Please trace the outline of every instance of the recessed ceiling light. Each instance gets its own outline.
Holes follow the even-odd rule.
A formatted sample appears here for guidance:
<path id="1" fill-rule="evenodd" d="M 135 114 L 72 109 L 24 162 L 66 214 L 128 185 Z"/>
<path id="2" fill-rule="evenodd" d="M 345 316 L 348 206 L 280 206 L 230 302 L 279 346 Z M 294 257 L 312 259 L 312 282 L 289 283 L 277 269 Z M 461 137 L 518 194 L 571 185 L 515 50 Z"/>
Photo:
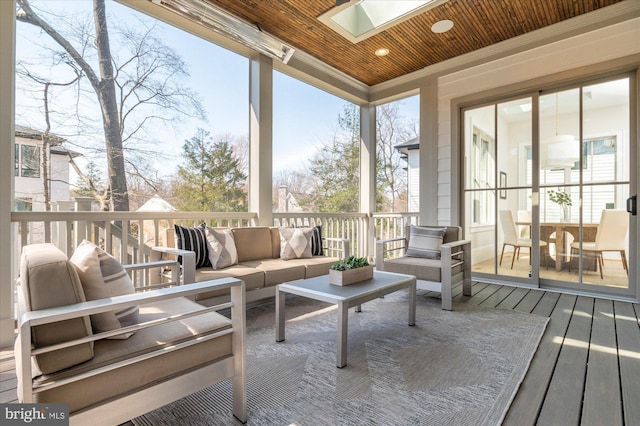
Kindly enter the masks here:
<path id="1" fill-rule="evenodd" d="M 454 25 L 454 23 L 450 20 L 442 20 L 433 24 L 431 28 L 432 32 L 437 33 L 443 33 L 449 31 Z"/>
<path id="2" fill-rule="evenodd" d="M 389 49 L 385 48 L 380 48 L 375 51 L 375 55 L 379 57 L 381 57 L 385 56 L 389 54 Z"/>

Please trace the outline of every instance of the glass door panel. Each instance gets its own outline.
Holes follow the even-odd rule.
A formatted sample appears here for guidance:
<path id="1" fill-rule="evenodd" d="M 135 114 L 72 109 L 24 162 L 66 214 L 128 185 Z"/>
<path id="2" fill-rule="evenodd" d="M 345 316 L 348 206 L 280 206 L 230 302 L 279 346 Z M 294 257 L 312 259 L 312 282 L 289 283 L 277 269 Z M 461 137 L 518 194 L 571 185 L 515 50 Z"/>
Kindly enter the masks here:
<path id="1" fill-rule="evenodd" d="M 626 199 L 637 192 L 633 159 L 637 150 L 631 125 L 631 96 L 630 79 L 626 77 L 595 84 L 581 85 L 565 90 L 549 92 L 464 110 L 464 233 L 472 242 L 474 263 L 472 270 L 476 277 L 616 295 L 634 295 L 637 284 L 628 279 L 636 258 L 630 258 L 637 244 L 634 235 L 629 235 L 630 216 L 624 212 Z"/>
<path id="2" fill-rule="evenodd" d="M 629 248 L 629 227 L 630 217 L 625 208 L 625 201 L 630 195 L 630 158 L 632 158 L 630 149 L 629 78 L 611 81 L 582 87 L 582 139 L 580 169 L 571 171 L 581 178 L 581 227 L 582 235 L 578 235 L 569 246 L 571 265 L 584 289 L 592 289 L 600 287 L 625 290 L 629 288 L 628 270 Z"/>
<path id="3" fill-rule="evenodd" d="M 473 251 L 473 263 L 472 270 L 476 273 L 486 273 L 495 274 L 496 260 L 495 226 L 496 186 L 496 142 L 495 119 L 495 105 L 491 105 L 464 111 L 464 127 L 465 175 L 464 183 L 465 199 L 465 233 L 472 242 Z"/>

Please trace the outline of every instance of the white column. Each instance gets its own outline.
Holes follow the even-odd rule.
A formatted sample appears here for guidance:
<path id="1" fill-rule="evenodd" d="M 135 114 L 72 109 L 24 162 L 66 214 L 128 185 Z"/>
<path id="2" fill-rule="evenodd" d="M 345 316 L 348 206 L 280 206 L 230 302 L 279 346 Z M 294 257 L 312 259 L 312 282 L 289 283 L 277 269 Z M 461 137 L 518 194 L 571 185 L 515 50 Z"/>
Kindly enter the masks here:
<path id="1" fill-rule="evenodd" d="M 428 79 L 426 83 L 420 90 L 420 124 L 419 175 L 419 192 L 420 196 L 419 205 L 419 219 L 421 225 L 438 225 L 438 133 L 437 106 L 438 102 L 437 91 L 437 78 L 433 77 Z M 452 217 L 452 224 L 457 222 Z"/>
<path id="2" fill-rule="evenodd" d="M 360 135 L 361 139 L 360 148 L 360 212 L 368 215 L 376 210 L 376 171 L 375 167 L 376 159 L 376 109 L 374 105 L 360 106 Z M 362 235 L 365 240 L 360 242 L 358 251 L 362 251 L 362 248 L 366 248 L 365 253 L 375 254 L 375 222 L 368 216 L 367 229 L 364 229 Z"/>
<path id="3" fill-rule="evenodd" d="M 0 94 L 0 153 L 0 217 L 0 347 L 13 346 L 14 336 L 13 301 L 13 282 L 17 272 L 13 267 L 13 244 L 14 238 L 11 220 L 11 213 L 14 202 L 14 180 L 13 176 L 14 166 L 14 115 L 15 31 L 15 1 L 0 1 Z"/>
<path id="4" fill-rule="evenodd" d="M 249 212 L 258 212 L 258 225 L 269 226 L 273 225 L 272 200 L 273 114 L 273 60 L 263 55 L 258 55 L 250 60 L 250 84 L 249 95 L 250 101 L 249 166 Z"/>

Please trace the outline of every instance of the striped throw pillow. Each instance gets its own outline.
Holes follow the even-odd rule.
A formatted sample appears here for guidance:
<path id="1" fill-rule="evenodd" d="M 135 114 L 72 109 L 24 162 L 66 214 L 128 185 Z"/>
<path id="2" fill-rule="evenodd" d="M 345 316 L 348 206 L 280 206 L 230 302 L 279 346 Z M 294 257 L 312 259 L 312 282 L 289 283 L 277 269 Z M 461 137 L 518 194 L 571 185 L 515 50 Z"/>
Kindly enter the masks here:
<path id="1" fill-rule="evenodd" d="M 84 240 L 77 248 L 70 260 L 76 269 L 87 301 L 107 298 L 135 293 L 134 285 L 120 262 L 90 241 Z M 138 305 L 121 310 L 96 314 L 90 316 L 93 332 L 98 333 L 113 330 L 137 324 L 139 311 Z M 128 333 L 111 337 L 113 339 L 124 339 L 129 337 L 134 333 Z"/>
<path id="2" fill-rule="evenodd" d="M 311 244 L 312 256 L 323 256 L 322 235 L 322 227 L 319 225 L 312 228 L 312 235 Z"/>
<path id="3" fill-rule="evenodd" d="M 176 247 L 179 249 L 187 250 L 195 252 L 196 260 L 196 268 L 209 267 L 211 266 L 208 253 L 207 243 L 205 231 L 206 227 L 205 223 L 198 226 L 190 228 L 174 225 L 174 229 L 176 234 Z M 181 255 L 178 258 L 178 262 L 182 263 Z"/>
<path id="4" fill-rule="evenodd" d="M 414 226 L 411 226 L 406 256 L 413 257 L 418 257 L 430 259 L 441 259 L 440 246 L 442 245 L 446 229 L 444 228 L 430 228 Z"/>

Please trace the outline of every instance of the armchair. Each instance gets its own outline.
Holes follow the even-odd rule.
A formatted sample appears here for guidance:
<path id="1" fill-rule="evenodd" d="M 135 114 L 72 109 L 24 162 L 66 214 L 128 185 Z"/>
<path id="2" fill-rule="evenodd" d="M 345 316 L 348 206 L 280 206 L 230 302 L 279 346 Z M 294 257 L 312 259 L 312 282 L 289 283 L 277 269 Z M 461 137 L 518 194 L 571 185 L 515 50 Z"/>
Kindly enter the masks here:
<path id="1" fill-rule="evenodd" d="M 432 290 L 433 284 L 437 284 L 442 294 L 442 310 L 452 310 L 452 286 L 454 281 L 462 280 L 464 295 L 471 296 L 471 241 L 461 239 L 462 231 L 461 227 L 444 227 L 445 231 L 442 244 L 439 248 L 441 258 L 435 259 L 407 256 L 406 253 L 409 246 L 411 225 L 405 228 L 405 237 L 381 240 L 376 241 L 376 269 L 380 271 L 393 272 L 417 276 L 417 288 Z M 417 228 L 428 229 L 443 229 L 443 227 L 432 227 L 426 226 Z"/>
<path id="2" fill-rule="evenodd" d="M 68 403 L 71 424 L 119 424 L 228 378 L 233 380 L 233 415 L 242 422 L 246 421 L 245 301 L 244 282 L 229 278 L 183 286 L 158 289 L 102 299 L 86 301 L 77 272 L 63 253 L 50 243 L 24 246 L 18 292 L 19 299 L 18 336 L 15 346 L 19 401 L 25 403 Z M 137 324 L 99 333 L 92 332 L 89 315 L 120 311 L 139 306 L 139 319 Z M 231 302 L 207 308 L 197 304 L 188 298 L 214 289 L 231 289 Z M 215 311 L 230 308 L 231 319 Z"/>

